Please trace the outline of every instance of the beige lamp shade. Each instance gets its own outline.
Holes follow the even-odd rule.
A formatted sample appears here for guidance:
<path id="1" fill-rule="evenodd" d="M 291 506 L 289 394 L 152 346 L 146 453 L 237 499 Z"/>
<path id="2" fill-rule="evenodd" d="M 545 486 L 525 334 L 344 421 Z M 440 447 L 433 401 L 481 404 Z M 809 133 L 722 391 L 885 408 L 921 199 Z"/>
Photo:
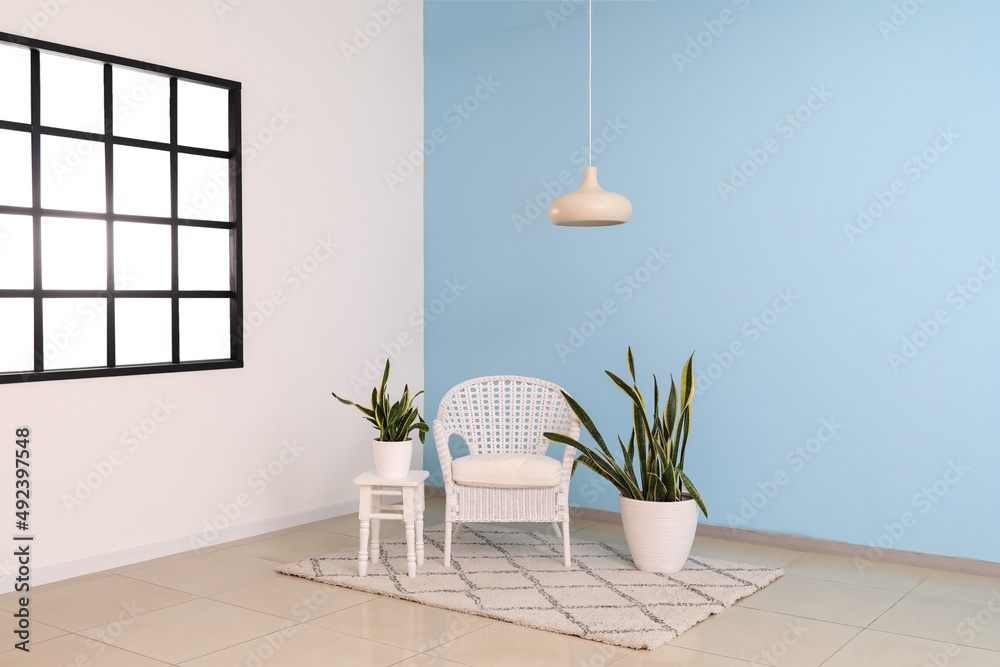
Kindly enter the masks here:
<path id="1" fill-rule="evenodd" d="M 580 189 L 562 195 L 553 200 L 548 211 L 550 219 L 555 225 L 562 226 L 591 227 L 618 225 L 628 221 L 632 214 L 632 206 L 629 200 L 623 195 L 603 190 L 598 184 L 595 167 L 587 166 L 584 170 L 584 178 Z"/>

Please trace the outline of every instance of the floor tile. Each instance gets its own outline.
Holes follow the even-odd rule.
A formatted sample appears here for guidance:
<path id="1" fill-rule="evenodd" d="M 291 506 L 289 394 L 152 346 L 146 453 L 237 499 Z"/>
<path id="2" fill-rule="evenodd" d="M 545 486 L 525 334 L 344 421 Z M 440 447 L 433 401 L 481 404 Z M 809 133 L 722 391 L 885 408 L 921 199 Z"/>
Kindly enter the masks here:
<path id="1" fill-rule="evenodd" d="M 34 651 L 34 646 L 40 643 L 69 634 L 67 631 L 40 622 L 36 620 L 31 620 L 30 625 L 29 645 Z M 12 622 L 10 629 L 12 641 L 0 643 L 0 652 L 15 650 L 14 643 L 21 641 L 20 637 L 14 638 L 13 632 L 15 628 Z"/>
<path id="2" fill-rule="evenodd" d="M 318 583 L 301 578 L 284 575 L 220 593 L 210 597 L 216 600 L 300 622 L 304 622 L 375 599 L 375 595 L 336 586 Z"/>
<path id="3" fill-rule="evenodd" d="M 118 567 L 107 571 L 109 574 L 121 574 L 166 563 L 174 562 L 212 551 L 217 549 L 215 546 L 195 551 L 187 551 L 171 555 Z"/>
<path id="4" fill-rule="evenodd" d="M 47 624 L 72 632 L 117 622 L 145 613 L 191 600 L 192 596 L 172 589 L 115 575 L 34 594 L 31 599 L 31 610 L 34 618 Z"/>
<path id="5" fill-rule="evenodd" d="M 929 575 L 933 571 L 925 568 L 822 554 L 808 553 L 784 566 L 786 574 L 903 592 L 909 592 Z"/>
<path id="6" fill-rule="evenodd" d="M 617 544 L 626 544 L 624 530 L 621 525 L 595 522 L 588 526 L 575 530 L 571 529 L 571 544 L 573 540 L 606 542 Z"/>
<path id="7" fill-rule="evenodd" d="M 103 571 L 66 579 L 41 585 L 31 585 L 31 592 L 36 594 L 64 587 L 95 580 L 103 578 L 108 576 L 113 573 L 107 571 Z"/>
<path id="8" fill-rule="evenodd" d="M 357 515 L 347 515 L 309 524 L 308 529 L 330 532 L 350 537 L 357 541 L 359 537 L 359 520 Z M 380 528 L 380 536 L 384 538 L 399 536 L 404 534 L 404 525 L 402 521 L 382 520 Z M 429 526 L 425 517 L 425 528 Z"/>
<path id="9" fill-rule="evenodd" d="M 115 646 L 173 664 L 218 651 L 266 634 L 276 632 L 290 625 L 287 620 L 207 599 L 198 599 L 135 617 L 121 629 L 120 635 L 107 641 Z M 93 629 L 80 633 L 91 638 L 97 637 Z"/>
<path id="10" fill-rule="evenodd" d="M 280 576 L 275 570 L 275 562 L 236 553 L 220 550 L 177 561 L 131 571 L 122 575 L 131 578 L 149 582 L 195 595 L 206 596 L 266 579 Z"/>
<path id="11" fill-rule="evenodd" d="M 691 554 L 769 567 L 781 567 L 792 562 L 802 556 L 805 552 L 738 542 L 716 538 L 696 536 Z"/>
<path id="12" fill-rule="evenodd" d="M 269 667 L 328 667 L 335 665 L 366 667 L 384 667 L 395 664 L 412 655 L 410 651 L 363 639 L 306 625 L 296 625 L 279 632 L 270 634 L 181 664 L 185 667 L 231 667 L 235 665 L 265 665 Z"/>
<path id="13" fill-rule="evenodd" d="M 455 612 L 407 601 L 384 597 L 378 597 L 373 600 L 351 608 L 321 617 L 309 624 L 396 646 L 420 653 L 494 623 L 492 619 Z"/>
<path id="14" fill-rule="evenodd" d="M 914 594 L 954 599 L 985 604 L 992 599 L 1000 596 L 1000 578 L 995 578 L 951 572 L 943 571 L 933 571 L 923 582 L 913 589 Z"/>
<path id="15" fill-rule="evenodd" d="M 668 644 L 651 651 L 639 650 L 635 651 L 613 663 L 614 667 L 753 667 L 752 663 L 723 656 L 695 651 L 674 646 Z"/>
<path id="16" fill-rule="evenodd" d="M 238 553 L 283 564 L 344 550 L 358 545 L 357 539 L 324 531 L 306 530 L 291 533 L 258 541 L 227 549 L 230 553 Z"/>
<path id="17" fill-rule="evenodd" d="M 994 667 L 1000 664 L 1000 654 L 979 649 L 871 630 L 864 630 L 826 662 L 822 667 L 935 667 Z"/>
<path id="18" fill-rule="evenodd" d="M 427 653 L 474 667 L 508 667 L 512 665 L 606 665 L 629 654 L 630 650 L 566 635 L 552 633 L 498 621 L 431 650 Z"/>
<path id="19" fill-rule="evenodd" d="M 671 641 L 673 646 L 722 655 L 759 664 L 783 667 L 817 667 L 861 631 L 857 628 L 827 622 L 741 607 L 733 607 L 720 614 L 709 618 Z"/>
<path id="20" fill-rule="evenodd" d="M 785 574 L 786 575 L 737 603 L 739 606 L 787 614 L 859 627 L 866 627 L 885 612 L 903 597 L 904 593 Z"/>
<path id="21" fill-rule="evenodd" d="M 303 526 L 296 526 L 287 528 L 235 540 L 218 544 L 215 549 L 231 549 L 260 541 L 270 539 L 301 531 L 307 529 Z"/>
<path id="22" fill-rule="evenodd" d="M 57 638 L 37 643 L 32 641 L 29 652 L 10 650 L 0 653 L 0 667 L 54 667 L 58 666 L 119 667 L 168 667 L 169 663 L 162 662 L 74 634 L 68 634 Z"/>
<path id="23" fill-rule="evenodd" d="M 395 667 L 468 667 L 461 663 L 455 662 L 426 653 L 421 653 L 398 663 Z"/>
<path id="24" fill-rule="evenodd" d="M 871 629 L 992 650 L 1000 652 L 1000 594 L 988 604 L 909 594 L 871 625 Z"/>

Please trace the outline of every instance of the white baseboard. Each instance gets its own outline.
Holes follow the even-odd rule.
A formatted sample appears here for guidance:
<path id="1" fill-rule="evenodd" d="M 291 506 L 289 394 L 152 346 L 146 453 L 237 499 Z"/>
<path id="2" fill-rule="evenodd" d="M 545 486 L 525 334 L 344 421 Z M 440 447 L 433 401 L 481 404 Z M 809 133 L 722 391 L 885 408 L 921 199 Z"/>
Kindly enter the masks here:
<path id="1" fill-rule="evenodd" d="M 220 545 L 230 542 L 347 514 L 357 514 L 360 502 L 355 499 L 290 514 L 234 525 L 209 536 L 201 533 L 132 548 L 38 568 L 31 572 L 31 587 L 133 564 L 153 559 Z M 3 573 L 0 577 L 0 593 L 13 592 L 16 573 Z"/>

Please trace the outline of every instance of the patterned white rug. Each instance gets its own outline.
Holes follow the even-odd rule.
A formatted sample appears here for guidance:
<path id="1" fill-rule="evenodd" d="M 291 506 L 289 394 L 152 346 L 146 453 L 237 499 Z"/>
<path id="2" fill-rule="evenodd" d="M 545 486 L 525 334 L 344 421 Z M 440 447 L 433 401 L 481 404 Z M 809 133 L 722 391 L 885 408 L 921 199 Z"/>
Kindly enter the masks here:
<path id="1" fill-rule="evenodd" d="M 425 560 L 413 580 L 406 575 L 406 549 L 403 535 L 381 543 L 380 562 L 369 565 L 366 577 L 357 576 L 357 548 L 280 566 L 279 572 L 330 584 L 398 598 L 635 649 L 654 649 L 715 613 L 720 612 L 783 575 L 783 570 L 692 556 L 682 571 L 669 575 L 636 571 L 626 546 L 574 539 L 571 544 L 573 568 L 567 569 L 562 566 L 562 541 L 554 537 L 515 529 L 499 524 L 467 524 L 452 546 L 452 568 L 442 566 L 444 525 L 425 529 Z"/>

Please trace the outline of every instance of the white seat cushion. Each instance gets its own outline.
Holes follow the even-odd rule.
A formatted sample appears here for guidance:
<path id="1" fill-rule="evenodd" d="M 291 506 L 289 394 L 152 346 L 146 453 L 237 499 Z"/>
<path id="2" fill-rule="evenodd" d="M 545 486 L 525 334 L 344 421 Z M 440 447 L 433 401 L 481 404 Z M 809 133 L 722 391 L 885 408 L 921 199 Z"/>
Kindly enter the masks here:
<path id="1" fill-rule="evenodd" d="M 496 488 L 531 488 L 559 486 L 561 479 L 561 463 L 552 457 L 539 454 L 481 454 L 464 456 L 454 460 L 452 464 L 452 474 L 455 482 L 460 485 Z"/>

